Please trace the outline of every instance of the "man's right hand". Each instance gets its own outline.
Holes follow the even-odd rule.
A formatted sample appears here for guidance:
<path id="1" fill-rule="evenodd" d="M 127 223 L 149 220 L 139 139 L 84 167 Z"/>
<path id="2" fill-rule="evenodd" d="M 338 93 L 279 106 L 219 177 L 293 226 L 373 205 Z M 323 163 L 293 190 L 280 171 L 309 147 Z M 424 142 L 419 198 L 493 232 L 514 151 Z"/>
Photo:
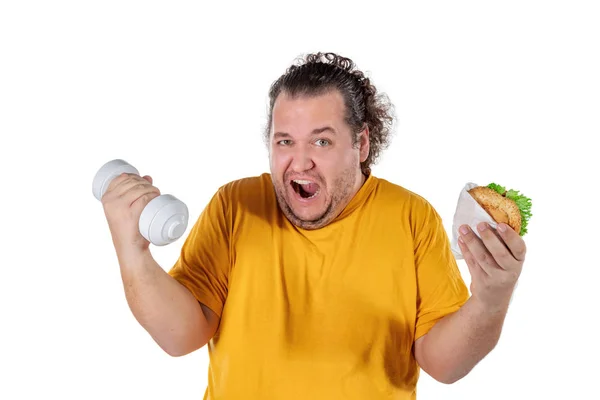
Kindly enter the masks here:
<path id="1" fill-rule="evenodd" d="M 144 251 L 148 249 L 150 242 L 143 237 L 139 230 L 139 221 L 142 211 L 150 201 L 161 194 L 158 188 L 154 187 L 151 176 L 141 177 L 135 174 L 124 173 L 112 180 L 101 200 L 110 230 L 114 246 L 118 253 Z"/>

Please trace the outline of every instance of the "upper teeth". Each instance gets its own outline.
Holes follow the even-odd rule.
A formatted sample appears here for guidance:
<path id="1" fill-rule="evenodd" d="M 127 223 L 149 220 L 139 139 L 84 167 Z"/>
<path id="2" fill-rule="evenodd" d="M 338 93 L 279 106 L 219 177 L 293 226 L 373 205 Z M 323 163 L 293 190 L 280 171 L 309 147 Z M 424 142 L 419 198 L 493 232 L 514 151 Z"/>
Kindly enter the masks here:
<path id="1" fill-rule="evenodd" d="M 294 180 L 295 183 L 303 185 L 304 184 L 309 184 L 313 182 L 306 180 Z"/>

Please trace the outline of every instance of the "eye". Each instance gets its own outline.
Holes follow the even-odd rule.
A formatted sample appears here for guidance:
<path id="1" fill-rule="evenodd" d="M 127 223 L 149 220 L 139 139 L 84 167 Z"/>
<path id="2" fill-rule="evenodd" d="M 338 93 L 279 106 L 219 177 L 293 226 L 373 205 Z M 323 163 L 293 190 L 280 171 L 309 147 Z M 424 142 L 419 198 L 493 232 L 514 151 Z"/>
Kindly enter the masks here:
<path id="1" fill-rule="evenodd" d="M 324 139 L 318 139 L 316 143 L 320 146 L 326 146 L 330 144 L 330 142 L 328 140 Z"/>
<path id="2" fill-rule="evenodd" d="M 287 139 L 283 139 L 285 140 L 282 140 L 278 142 L 277 143 L 277 144 L 285 146 L 285 145 L 289 145 L 291 141 Z"/>

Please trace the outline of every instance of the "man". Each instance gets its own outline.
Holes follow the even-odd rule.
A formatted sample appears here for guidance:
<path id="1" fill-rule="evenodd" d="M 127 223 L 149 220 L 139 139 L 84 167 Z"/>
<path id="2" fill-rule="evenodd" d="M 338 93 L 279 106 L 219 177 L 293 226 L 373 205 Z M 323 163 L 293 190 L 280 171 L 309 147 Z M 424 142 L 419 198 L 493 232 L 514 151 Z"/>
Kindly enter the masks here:
<path id="1" fill-rule="evenodd" d="M 522 268 L 526 246 L 519 235 L 502 224 L 496 232 L 488 228 L 481 231 L 482 241 L 468 229 L 461 238 L 461 247 L 472 277 L 471 295 L 462 280 L 439 214 L 423 197 L 371 174 L 371 165 L 389 141 L 392 108 L 350 60 L 334 54 L 317 53 L 290 68 L 271 86 L 269 120 L 265 135 L 270 157 L 270 172 L 230 182 L 219 188 L 189 233 L 177 262 L 167 274 L 152 258 L 147 241 L 138 233 L 138 221 L 142 208 L 160 193 L 150 178 L 124 174 L 115 180 L 102 200 L 119 261 L 127 300 L 136 319 L 168 354 L 179 357 L 208 345 L 211 366 L 205 399 L 415 399 L 419 367 L 440 382 L 451 383 L 463 378 L 497 343 L 514 286 Z"/>

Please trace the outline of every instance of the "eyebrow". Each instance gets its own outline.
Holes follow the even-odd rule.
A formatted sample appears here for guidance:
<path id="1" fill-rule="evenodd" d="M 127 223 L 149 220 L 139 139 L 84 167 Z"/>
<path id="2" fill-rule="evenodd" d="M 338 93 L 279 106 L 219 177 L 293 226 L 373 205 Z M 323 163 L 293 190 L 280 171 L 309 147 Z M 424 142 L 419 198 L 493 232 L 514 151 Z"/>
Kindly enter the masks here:
<path id="1" fill-rule="evenodd" d="M 320 134 L 324 132 L 328 132 L 335 135 L 337 133 L 334 128 L 333 128 L 329 126 L 325 126 L 323 127 L 314 129 L 311 133 L 311 135 L 316 135 Z M 284 132 L 275 132 L 274 137 L 290 137 L 292 136 L 288 133 Z"/>

